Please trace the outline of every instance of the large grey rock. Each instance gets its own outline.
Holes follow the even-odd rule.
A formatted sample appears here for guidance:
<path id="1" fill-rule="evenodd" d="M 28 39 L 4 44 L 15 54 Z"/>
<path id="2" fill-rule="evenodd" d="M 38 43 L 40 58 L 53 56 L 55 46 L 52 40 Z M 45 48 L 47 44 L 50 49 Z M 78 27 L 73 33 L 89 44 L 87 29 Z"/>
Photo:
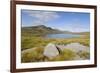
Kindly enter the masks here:
<path id="1" fill-rule="evenodd" d="M 55 45 L 55 44 L 50 43 L 45 47 L 44 52 L 43 54 L 45 54 L 43 55 L 49 58 L 53 58 L 57 56 L 58 54 L 59 56 L 59 52 L 56 46 Z"/>
<path id="2" fill-rule="evenodd" d="M 68 48 L 76 52 L 84 51 L 89 52 L 90 50 L 88 49 L 90 48 L 79 43 L 72 43 L 70 44 L 69 44 L 65 47 Z"/>
<path id="3" fill-rule="evenodd" d="M 89 52 L 90 50 L 88 46 L 85 46 L 79 43 L 69 43 L 71 44 L 63 45 L 57 45 L 61 50 L 68 49 L 73 50 L 71 51 L 77 52 L 84 51 Z"/>

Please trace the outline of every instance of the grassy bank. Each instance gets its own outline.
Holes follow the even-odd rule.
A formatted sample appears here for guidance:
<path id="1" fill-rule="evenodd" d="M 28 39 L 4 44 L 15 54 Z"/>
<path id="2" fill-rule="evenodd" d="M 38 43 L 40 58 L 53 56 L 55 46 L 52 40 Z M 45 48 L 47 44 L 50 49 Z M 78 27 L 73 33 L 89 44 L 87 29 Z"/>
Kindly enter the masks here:
<path id="1" fill-rule="evenodd" d="M 36 47 L 43 47 L 47 45 L 48 43 L 61 44 L 65 45 L 70 43 L 77 42 L 86 46 L 89 46 L 90 45 L 90 41 L 89 36 L 83 36 L 79 38 L 75 38 L 61 39 L 53 39 L 40 37 L 30 36 L 32 37 L 26 36 L 27 37 L 23 36 L 22 37 L 21 43 L 22 45 L 21 46 L 22 50 L 31 48 Z"/>
<path id="2" fill-rule="evenodd" d="M 55 39 L 45 38 L 38 36 L 39 37 L 33 36 L 28 37 L 30 36 L 22 36 L 21 44 L 23 44 L 21 46 L 22 50 L 21 48 L 22 52 L 23 52 L 21 55 L 21 62 L 27 63 L 28 62 L 37 62 L 52 61 L 60 61 L 71 60 L 75 60 L 73 59 L 77 56 L 83 57 L 81 58 L 88 59 L 89 57 L 89 52 L 84 52 L 86 51 L 81 52 L 78 54 L 75 52 L 71 50 L 66 50 L 62 51 L 62 53 L 56 57 L 51 59 L 48 58 L 43 55 L 44 48 L 48 43 L 52 43 L 60 45 L 63 45 L 61 44 L 66 45 L 72 43 L 77 42 L 85 46 L 88 46 L 89 48 L 90 44 L 90 40 L 88 35 L 85 35 L 78 38 L 74 38 L 64 39 Z M 28 51 L 24 52 L 23 51 L 27 50 L 31 48 L 35 48 L 34 47 L 37 49 L 32 49 Z"/>

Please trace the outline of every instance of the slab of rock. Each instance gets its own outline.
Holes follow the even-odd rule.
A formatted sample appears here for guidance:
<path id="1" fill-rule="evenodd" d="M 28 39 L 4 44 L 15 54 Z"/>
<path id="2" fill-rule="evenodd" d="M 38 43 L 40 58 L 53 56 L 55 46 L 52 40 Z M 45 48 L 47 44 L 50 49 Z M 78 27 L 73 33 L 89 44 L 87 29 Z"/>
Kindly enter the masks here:
<path id="1" fill-rule="evenodd" d="M 84 51 L 89 52 L 90 50 L 88 46 L 85 46 L 79 43 L 69 43 L 71 44 L 63 45 L 57 45 L 61 50 L 68 49 L 73 50 L 71 51 L 77 52 Z"/>
<path id="2" fill-rule="evenodd" d="M 44 52 L 43 54 L 45 54 L 43 55 L 49 58 L 53 58 L 57 56 L 58 54 L 59 56 L 59 52 L 55 44 L 50 43 L 45 47 Z"/>
<path id="3" fill-rule="evenodd" d="M 71 43 L 67 45 L 66 48 L 68 48 L 73 51 L 77 52 L 84 51 L 89 52 L 90 50 L 88 49 L 90 48 L 79 43 Z"/>

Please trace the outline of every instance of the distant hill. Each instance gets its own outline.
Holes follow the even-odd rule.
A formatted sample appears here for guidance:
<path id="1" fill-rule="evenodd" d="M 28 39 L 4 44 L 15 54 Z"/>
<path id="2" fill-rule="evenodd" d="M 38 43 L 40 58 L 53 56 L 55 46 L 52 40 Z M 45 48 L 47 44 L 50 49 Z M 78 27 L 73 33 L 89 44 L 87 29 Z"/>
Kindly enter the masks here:
<path id="1" fill-rule="evenodd" d="M 28 35 L 33 36 L 43 36 L 47 34 L 59 34 L 63 33 L 68 34 L 83 34 L 84 33 L 84 34 L 88 32 L 79 33 L 76 33 L 67 31 L 63 31 L 56 29 L 54 29 L 50 27 L 48 27 L 44 25 L 37 25 L 39 26 L 35 26 L 25 27 L 21 27 L 21 30 L 22 36 L 30 36 Z"/>
<path id="2" fill-rule="evenodd" d="M 56 29 L 50 28 L 52 27 L 47 27 L 43 25 L 40 25 L 36 26 L 24 27 L 21 28 L 22 34 L 23 35 L 32 35 L 39 36 L 52 33 L 62 33 L 62 31 Z"/>

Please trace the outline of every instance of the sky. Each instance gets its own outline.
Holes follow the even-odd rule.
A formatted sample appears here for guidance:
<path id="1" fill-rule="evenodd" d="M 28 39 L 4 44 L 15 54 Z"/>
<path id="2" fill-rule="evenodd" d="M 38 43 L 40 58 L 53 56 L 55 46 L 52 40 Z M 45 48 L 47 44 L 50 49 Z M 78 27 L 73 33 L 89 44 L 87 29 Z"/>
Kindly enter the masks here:
<path id="1" fill-rule="evenodd" d="M 48 27 L 52 27 L 52 28 L 61 30 L 65 31 L 78 32 L 89 32 L 90 30 L 90 13 L 76 12 L 66 12 L 62 11 L 64 12 L 60 11 L 48 11 L 40 10 L 42 11 L 37 10 L 39 11 L 35 10 L 21 10 L 21 23 L 22 27 L 36 26 L 40 25 L 44 25 Z"/>

